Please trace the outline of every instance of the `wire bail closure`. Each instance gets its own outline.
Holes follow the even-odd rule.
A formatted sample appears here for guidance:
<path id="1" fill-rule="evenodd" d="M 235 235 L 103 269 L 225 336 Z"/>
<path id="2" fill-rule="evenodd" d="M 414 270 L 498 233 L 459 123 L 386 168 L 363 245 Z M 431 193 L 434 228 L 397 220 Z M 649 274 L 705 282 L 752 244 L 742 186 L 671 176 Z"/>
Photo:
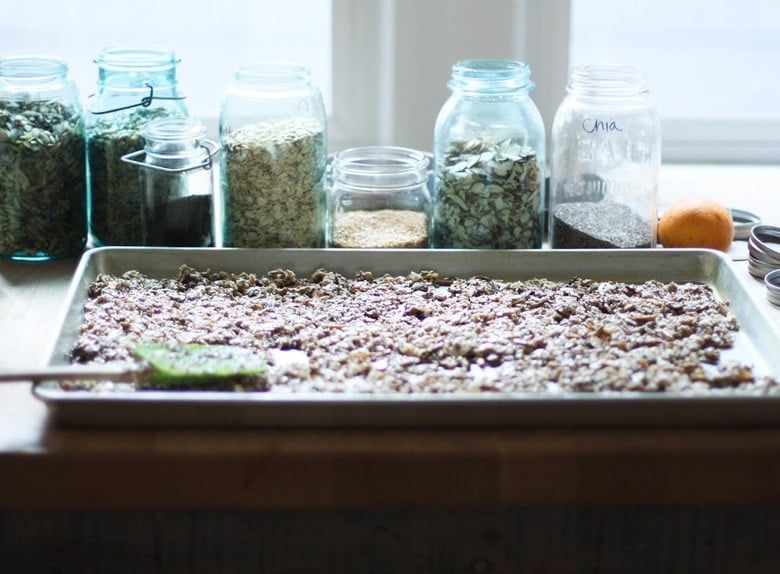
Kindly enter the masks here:
<path id="1" fill-rule="evenodd" d="M 146 82 L 145 86 L 149 88 L 149 94 L 141 98 L 140 102 L 106 110 L 96 111 L 89 109 L 89 113 L 96 115 L 101 115 L 131 109 L 138 107 L 149 107 L 154 100 L 182 100 L 186 99 L 186 96 L 154 96 L 154 88 L 152 84 Z M 90 98 L 94 96 L 93 93 Z"/>
<path id="2" fill-rule="evenodd" d="M 144 168 L 155 170 L 166 173 L 175 174 L 183 173 L 199 169 L 210 170 L 213 166 L 213 158 L 221 150 L 221 146 L 209 140 L 204 140 L 200 147 L 206 151 L 207 155 L 205 159 L 198 164 L 179 168 L 170 168 L 148 163 L 145 162 L 146 150 L 141 150 L 123 155 L 120 159 L 124 162 Z"/>

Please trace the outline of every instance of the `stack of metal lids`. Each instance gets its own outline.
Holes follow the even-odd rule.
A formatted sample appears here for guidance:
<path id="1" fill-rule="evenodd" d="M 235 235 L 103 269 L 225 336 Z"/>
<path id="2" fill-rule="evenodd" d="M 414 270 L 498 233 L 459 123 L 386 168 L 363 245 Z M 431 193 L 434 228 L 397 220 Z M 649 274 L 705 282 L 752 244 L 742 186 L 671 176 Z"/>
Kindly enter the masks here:
<path id="1" fill-rule="evenodd" d="M 753 276 L 764 280 L 767 287 L 767 297 L 772 304 L 780 305 L 780 227 L 765 225 L 756 225 L 751 230 L 748 242 L 749 256 L 748 269 Z M 770 244 L 777 244 L 779 248 L 773 248 Z"/>

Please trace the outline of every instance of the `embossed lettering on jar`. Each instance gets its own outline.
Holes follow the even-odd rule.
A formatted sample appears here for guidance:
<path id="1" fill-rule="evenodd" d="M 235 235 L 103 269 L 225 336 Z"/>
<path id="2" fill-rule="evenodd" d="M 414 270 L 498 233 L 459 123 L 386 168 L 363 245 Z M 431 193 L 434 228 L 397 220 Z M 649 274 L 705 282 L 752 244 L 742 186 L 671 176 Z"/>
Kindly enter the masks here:
<path id="1" fill-rule="evenodd" d="M 551 151 L 550 216 L 549 222 L 551 246 L 555 248 L 652 248 L 656 242 L 656 200 L 661 157 L 660 120 L 649 96 L 643 72 L 631 66 L 603 65 L 578 67 L 572 71 L 567 88 L 567 94 L 557 110 L 552 129 Z"/>

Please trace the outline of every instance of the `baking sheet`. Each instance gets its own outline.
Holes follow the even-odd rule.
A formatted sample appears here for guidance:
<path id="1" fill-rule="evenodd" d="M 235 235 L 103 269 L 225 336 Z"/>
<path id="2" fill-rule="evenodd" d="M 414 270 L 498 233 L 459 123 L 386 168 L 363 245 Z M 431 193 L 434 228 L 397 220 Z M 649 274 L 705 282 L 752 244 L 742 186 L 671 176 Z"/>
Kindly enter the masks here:
<path id="1" fill-rule="evenodd" d="M 301 394 L 188 391 L 63 391 L 51 380 L 35 385 L 33 394 L 45 402 L 57 424 L 86 426 L 285 426 L 389 426 L 468 427 L 472 426 L 735 425 L 780 424 L 780 395 L 766 396 L 728 391 L 689 394 L 659 393 L 618 394 L 614 393 L 508 393 L 473 395 L 370 395 L 319 393 Z M 780 329 L 762 314 L 756 300 L 740 281 L 730 260 L 718 252 L 703 250 L 560 250 L 510 251 L 420 250 L 265 250 L 114 247 L 91 250 L 83 256 L 71 283 L 65 313 L 48 363 L 66 364 L 66 354 L 76 341 L 88 284 L 100 273 L 120 274 L 133 268 L 153 277 L 171 277 L 182 264 L 204 269 L 263 274 L 272 269 L 287 268 L 304 277 L 321 267 L 349 275 L 361 270 L 398 275 L 422 269 L 458 276 L 483 275 L 512 281 L 540 277 L 563 282 L 574 277 L 632 282 L 654 279 L 662 281 L 692 281 L 710 284 L 730 305 L 742 328 L 730 353 L 754 367 L 755 372 L 780 378 Z"/>

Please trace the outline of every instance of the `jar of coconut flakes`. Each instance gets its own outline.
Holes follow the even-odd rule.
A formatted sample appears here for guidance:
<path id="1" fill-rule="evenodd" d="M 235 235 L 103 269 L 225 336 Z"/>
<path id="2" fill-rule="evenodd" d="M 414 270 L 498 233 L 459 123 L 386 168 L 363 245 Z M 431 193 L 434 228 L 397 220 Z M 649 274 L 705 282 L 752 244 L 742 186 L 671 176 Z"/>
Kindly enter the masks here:
<path id="1" fill-rule="evenodd" d="M 252 64 L 239 67 L 229 88 L 220 113 L 221 179 L 224 245 L 229 247 L 274 248 L 322 247 L 324 243 L 325 201 L 324 189 L 327 153 L 326 113 L 320 90 L 312 84 L 309 70 L 303 66 L 288 64 Z"/>

